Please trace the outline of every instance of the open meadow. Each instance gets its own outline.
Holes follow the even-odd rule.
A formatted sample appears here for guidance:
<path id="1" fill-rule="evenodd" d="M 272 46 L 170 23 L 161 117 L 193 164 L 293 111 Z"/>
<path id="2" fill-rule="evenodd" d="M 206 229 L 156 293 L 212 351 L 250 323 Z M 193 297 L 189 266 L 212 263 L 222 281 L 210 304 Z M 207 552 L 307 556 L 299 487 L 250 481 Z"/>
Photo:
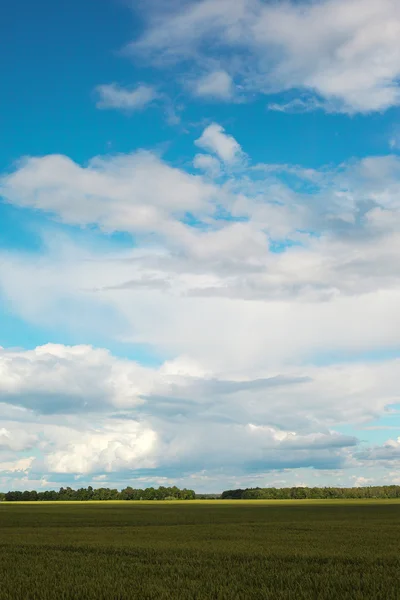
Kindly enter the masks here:
<path id="1" fill-rule="evenodd" d="M 247 501 L 15 503 L 0 503 L 0 600 L 153 599 L 167 600 L 200 599 L 293 599 L 398 599 L 400 587 L 400 503 L 395 501 Z"/>

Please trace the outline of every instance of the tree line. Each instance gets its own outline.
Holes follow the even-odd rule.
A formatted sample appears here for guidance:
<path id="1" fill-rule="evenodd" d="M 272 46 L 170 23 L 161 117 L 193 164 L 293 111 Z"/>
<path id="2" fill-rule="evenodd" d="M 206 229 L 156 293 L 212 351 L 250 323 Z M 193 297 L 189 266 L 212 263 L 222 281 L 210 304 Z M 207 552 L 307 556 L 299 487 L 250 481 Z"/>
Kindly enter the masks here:
<path id="1" fill-rule="evenodd" d="M 259 488 L 252 488 L 227 490 L 220 494 L 196 494 L 193 490 L 184 488 L 180 490 L 177 486 L 139 489 L 128 486 L 120 491 L 116 489 L 104 488 L 93 489 L 91 486 L 75 490 L 69 487 L 62 487 L 57 491 L 53 490 L 41 491 L 10 491 L 6 493 L 0 493 L 0 501 L 86 501 L 95 500 L 99 501 L 122 500 L 188 500 L 201 499 L 206 500 L 215 499 L 254 500 L 269 499 L 273 500 L 326 499 L 387 499 L 400 498 L 400 486 L 390 485 L 386 486 L 371 486 L 346 488 L 338 487 L 323 487 Z"/>
<path id="2" fill-rule="evenodd" d="M 400 498 L 400 486 L 391 485 L 385 486 L 374 486 L 343 488 L 341 487 L 326 487 L 322 488 L 318 487 L 266 488 L 252 488 L 228 490 L 224 491 L 221 496 L 222 499 L 245 499 L 249 500 L 254 499 L 362 499 L 366 498 L 377 499 L 383 499 Z"/>
<path id="3" fill-rule="evenodd" d="M 116 500 L 191 500 L 195 499 L 195 491 L 188 489 L 180 489 L 176 486 L 170 487 L 165 487 L 161 486 L 156 489 L 153 487 L 142 489 L 135 489 L 131 487 L 127 487 L 119 491 L 117 489 L 103 488 L 94 489 L 90 486 L 88 487 L 75 490 L 69 487 L 61 487 L 58 492 L 54 490 L 42 491 L 10 491 L 0 495 L 0 500 L 11 501 L 82 501 L 99 500 L 103 501 Z"/>

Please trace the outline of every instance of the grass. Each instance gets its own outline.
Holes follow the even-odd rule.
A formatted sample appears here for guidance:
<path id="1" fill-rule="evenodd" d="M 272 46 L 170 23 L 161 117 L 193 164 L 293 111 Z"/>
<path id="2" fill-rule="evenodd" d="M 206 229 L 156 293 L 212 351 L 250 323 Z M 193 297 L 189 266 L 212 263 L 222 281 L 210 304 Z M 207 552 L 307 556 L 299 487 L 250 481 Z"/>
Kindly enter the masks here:
<path id="1" fill-rule="evenodd" d="M 363 599 L 396 600 L 400 598 L 400 503 L 395 501 L 212 501 L 170 502 L 0 503 L 0 600 L 100 599 L 109 600 L 142 599 L 179 600 L 242 600 L 266 598 L 273 600 L 332 599 Z"/>

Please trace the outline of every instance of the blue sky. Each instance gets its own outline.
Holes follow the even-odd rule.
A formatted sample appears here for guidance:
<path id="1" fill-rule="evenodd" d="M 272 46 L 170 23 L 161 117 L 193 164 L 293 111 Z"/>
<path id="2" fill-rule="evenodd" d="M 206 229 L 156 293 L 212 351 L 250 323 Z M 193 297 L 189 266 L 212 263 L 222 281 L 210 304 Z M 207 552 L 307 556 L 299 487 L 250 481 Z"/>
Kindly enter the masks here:
<path id="1" fill-rule="evenodd" d="M 400 43 L 400 8 L 394 0 L 328 0 L 275 3 L 256 0 L 175 0 L 171 3 L 110 0 L 55 3 L 18 1 L 7 5 L 0 27 L 3 48 L 0 174 L 0 488 L 46 488 L 68 483 L 176 483 L 211 492 L 238 485 L 340 485 L 398 483 L 400 449 L 397 378 L 400 364 L 399 276 L 400 218 Z"/>

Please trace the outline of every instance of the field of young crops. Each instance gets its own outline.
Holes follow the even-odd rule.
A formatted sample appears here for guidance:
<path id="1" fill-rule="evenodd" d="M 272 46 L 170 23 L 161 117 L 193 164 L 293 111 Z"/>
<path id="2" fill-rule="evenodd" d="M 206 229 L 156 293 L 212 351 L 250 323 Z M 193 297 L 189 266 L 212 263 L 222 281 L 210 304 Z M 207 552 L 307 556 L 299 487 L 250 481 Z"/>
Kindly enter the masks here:
<path id="1" fill-rule="evenodd" d="M 168 600 L 305 599 L 357 600 L 361 599 L 398 600 L 400 587 L 400 504 L 393 501 L 311 501 L 233 501 L 187 502 L 13 503 L 0 503 L 0 600 L 154 599 Z"/>

